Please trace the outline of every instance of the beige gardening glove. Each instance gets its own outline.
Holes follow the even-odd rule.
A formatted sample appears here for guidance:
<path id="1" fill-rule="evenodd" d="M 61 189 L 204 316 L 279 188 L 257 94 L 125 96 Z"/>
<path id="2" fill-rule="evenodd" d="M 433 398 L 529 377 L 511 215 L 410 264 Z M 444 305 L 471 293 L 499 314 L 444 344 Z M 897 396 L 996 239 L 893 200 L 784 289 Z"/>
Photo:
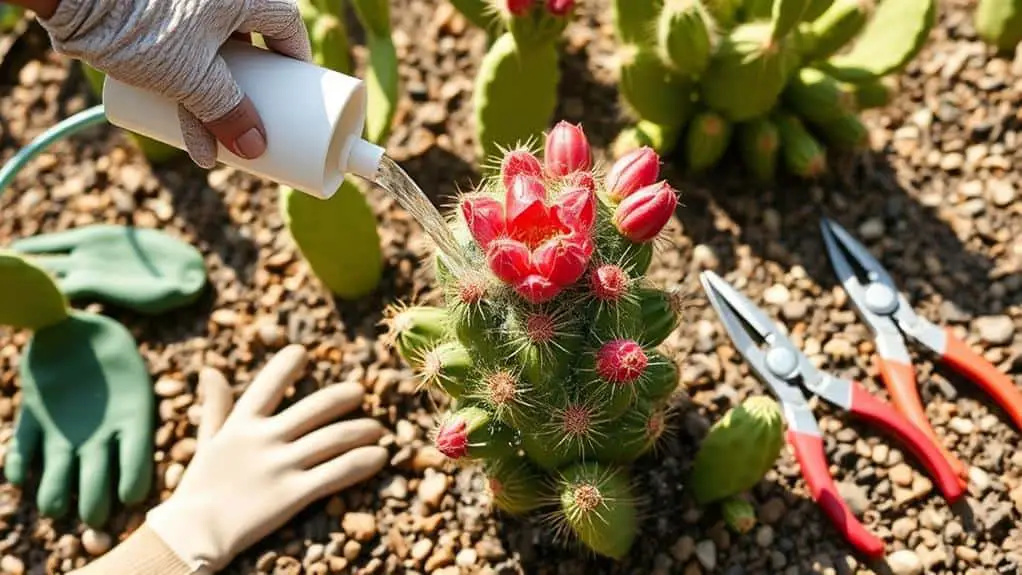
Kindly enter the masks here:
<path id="1" fill-rule="evenodd" d="M 261 156 L 267 147 L 265 129 L 254 106 L 233 79 L 218 51 L 234 33 L 260 32 L 268 48 L 297 59 L 311 61 L 310 40 L 295 0 L 60 0 L 52 15 L 40 14 L 39 21 L 49 34 L 54 50 L 66 56 L 82 60 L 102 72 L 127 84 L 152 91 L 179 103 L 179 118 L 185 143 L 192 160 L 205 169 L 215 166 L 217 140 L 236 155 L 248 159 Z"/>
<path id="2" fill-rule="evenodd" d="M 385 431 L 377 421 L 367 418 L 335 421 L 361 405 L 364 392 L 359 384 L 347 383 L 327 386 L 274 415 L 287 389 L 301 376 L 307 360 L 305 349 L 293 344 L 278 352 L 255 378 L 231 411 L 231 390 L 222 374 L 208 367 L 200 375 L 200 391 L 204 398 L 196 453 L 174 493 L 147 514 L 146 526 L 196 574 L 214 573 L 227 565 L 236 555 L 286 523 L 295 514 L 314 501 L 370 478 L 382 469 L 388 459 L 386 449 L 374 445 Z"/>

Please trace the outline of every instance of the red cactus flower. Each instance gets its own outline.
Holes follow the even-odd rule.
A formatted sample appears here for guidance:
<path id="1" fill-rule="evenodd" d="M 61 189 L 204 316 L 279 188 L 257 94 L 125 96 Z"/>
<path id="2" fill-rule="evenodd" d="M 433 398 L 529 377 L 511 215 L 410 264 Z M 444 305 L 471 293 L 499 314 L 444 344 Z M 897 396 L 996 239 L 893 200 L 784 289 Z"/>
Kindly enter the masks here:
<path id="1" fill-rule="evenodd" d="M 556 16 L 562 16 L 568 14 L 572 9 L 574 5 L 574 0 L 547 0 L 547 10 L 552 14 Z"/>
<path id="2" fill-rule="evenodd" d="M 526 150 L 522 149 L 516 149 L 507 153 L 503 159 L 501 165 L 501 175 L 503 184 L 505 188 L 510 187 L 515 177 L 520 174 L 530 175 L 538 178 L 542 177 L 543 168 L 540 162 L 533 154 Z"/>
<path id="3" fill-rule="evenodd" d="M 534 4 L 536 0 L 504 0 L 504 6 L 506 11 L 515 16 L 522 16 L 530 10 Z"/>
<path id="4" fill-rule="evenodd" d="M 463 418 L 459 417 L 444 423 L 439 429 L 434 442 L 437 450 L 446 456 L 452 459 L 458 459 L 465 456 L 468 450 L 468 442 L 467 423 Z"/>
<path id="5" fill-rule="evenodd" d="M 618 384 L 630 384 L 640 377 L 647 367 L 649 359 L 645 352 L 637 342 L 627 339 L 617 339 L 604 344 L 597 353 L 597 370 L 601 378 L 607 381 Z"/>
<path id="6" fill-rule="evenodd" d="M 652 148 L 645 146 L 633 151 L 622 157 L 613 164 L 606 177 L 606 185 L 609 198 L 615 202 L 619 202 L 639 189 L 654 184 L 657 180 L 659 173 L 659 157 Z"/>
<path id="7" fill-rule="evenodd" d="M 570 174 L 564 178 L 563 182 L 566 187 L 581 187 L 591 191 L 595 191 L 595 180 L 591 171 L 578 171 Z"/>
<path id="8" fill-rule="evenodd" d="M 580 125 L 574 125 L 562 120 L 556 124 L 547 136 L 544 154 L 545 167 L 548 175 L 554 177 L 562 177 L 577 171 L 588 171 L 591 166 L 591 149 L 586 136 Z"/>
<path id="9" fill-rule="evenodd" d="M 664 180 L 659 183 L 644 187 L 625 198 L 618 206 L 613 216 L 612 221 L 620 233 L 632 241 L 639 243 L 648 241 L 657 236 L 669 220 L 677 205 L 677 198 L 675 190 Z"/>
<path id="10" fill-rule="evenodd" d="M 513 286 L 520 295 L 532 303 L 540 303 L 550 299 L 582 276 L 594 249 L 591 234 L 595 219 L 595 194 L 584 187 L 570 187 L 561 191 L 552 203 L 547 200 L 547 191 L 541 180 L 533 176 L 521 173 L 514 176 L 511 185 L 507 187 L 503 205 L 496 199 L 484 196 L 466 198 L 462 203 L 462 211 L 473 237 L 485 252 L 489 268 L 499 279 Z"/>

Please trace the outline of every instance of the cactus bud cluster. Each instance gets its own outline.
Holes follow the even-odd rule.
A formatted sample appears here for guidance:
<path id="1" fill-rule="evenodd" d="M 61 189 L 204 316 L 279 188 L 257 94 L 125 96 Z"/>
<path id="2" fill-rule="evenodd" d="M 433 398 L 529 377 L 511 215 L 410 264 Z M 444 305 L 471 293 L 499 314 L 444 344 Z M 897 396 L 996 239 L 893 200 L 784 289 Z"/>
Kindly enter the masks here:
<path id="1" fill-rule="evenodd" d="M 546 135 L 542 158 L 524 146 L 504 152 L 500 172 L 486 179 L 478 189 L 462 194 L 448 222 L 467 260 L 474 263 L 472 271 L 454 274 L 445 266 L 443 253 L 435 255 L 436 276 L 444 292 L 444 306 L 393 307 L 387 317 L 393 345 L 426 385 L 453 398 L 449 411 L 441 416 L 432 438 L 438 450 L 452 460 L 480 463 L 487 476 L 493 504 L 508 513 L 523 513 L 549 506 L 565 528 L 595 552 L 620 559 L 635 539 L 638 518 L 627 465 L 655 447 L 667 426 L 668 402 L 678 386 L 678 366 L 658 348 L 680 323 L 679 293 L 659 288 L 645 278 L 655 242 L 677 206 L 677 192 L 659 178 L 659 156 L 648 147 L 616 162 L 605 175 L 595 169 L 588 139 L 580 126 L 561 121 Z"/>
<path id="2" fill-rule="evenodd" d="M 473 94 L 473 108 L 476 138 L 476 153 L 481 158 L 493 158 L 520 142 L 538 140 L 550 122 L 557 107 L 557 91 L 560 79 L 558 41 L 574 11 L 576 0 L 452 0 L 453 5 L 470 21 L 486 31 L 491 43 L 480 65 Z"/>
<path id="3" fill-rule="evenodd" d="M 883 0 L 875 9 L 871 0 L 614 0 L 614 23 L 621 43 L 619 95 L 636 123 L 620 134 L 612 149 L 618 158 L 638 147 L 649 146 L 664 155 L 679 147 L 688 172 L 699 173 L 717 165 L 733 145 L 750 175 L 762 182 L 774 181 L 779 166 L 799 178 L 815 178 L 827 171 L 828 151 L 852 151 L 868 145 L 868 130 L 856 114 L 862 110 L 887 104 L 892 94 L 892 79 L 919 53 L 935 23 L 935 0 Z"/>

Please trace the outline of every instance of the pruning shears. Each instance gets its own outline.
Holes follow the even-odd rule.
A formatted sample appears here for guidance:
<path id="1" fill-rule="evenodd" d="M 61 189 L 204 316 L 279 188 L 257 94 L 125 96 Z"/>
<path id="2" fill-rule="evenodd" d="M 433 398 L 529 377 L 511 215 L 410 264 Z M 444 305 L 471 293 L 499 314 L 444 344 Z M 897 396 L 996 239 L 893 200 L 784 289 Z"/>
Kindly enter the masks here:
<path id="1" fill-rule="evenodd" d="M 960 477 L 968 477 L 967 466 L 943 448 L 926 415 L 919 396 L 915 372 L 905 343 L 906 335 L 934 353 L 958 372 L 978 384 L 1002 406 L 1018 427 L 1022 430 L 1022 393 L 1007 376 L 954 335 L 950 327 L 940 327 L 915 313 L 904 295 L 900 294 L 889 274 L 871 253 L 842 227 L 827 218 L 821 225 L 827 252 L 833 267 L 859 316 L 873 332 L 876 352 L 874 359 L 881 378 L 885 383 L 895 408 L 911 422 L 930 436 Z"/>
<path id="2" fill-rule="evenodd" d="M 921 461 L 949 503 L 955 504 L 964 494 L 963 487 L 951 466 L 934 442 L 887 403 L 875 397 L 859 383 L 837 377 L 817 369 L 766 314 L 719 276 L 707 270 L 699 275 L 702 286 L 732 341 L 756 374 L 778 398 L 787 424 L 786 439 L 791 446 L 813 498 L 847 540 L 858 550 L 873 560 L 884 554 L 884 541 L 865 528 L 842 499 L 830 473 L 821 432 L 802 388 L 880 428 L 897 438 Z"/>

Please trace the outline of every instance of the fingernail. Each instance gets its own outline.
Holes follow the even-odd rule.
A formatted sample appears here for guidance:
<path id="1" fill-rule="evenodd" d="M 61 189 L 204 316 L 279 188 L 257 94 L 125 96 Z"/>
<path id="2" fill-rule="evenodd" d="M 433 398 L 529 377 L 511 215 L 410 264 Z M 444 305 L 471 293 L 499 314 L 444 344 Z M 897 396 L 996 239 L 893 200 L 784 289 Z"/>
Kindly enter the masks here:
<path id="1" fill-rule="evenodd" d="M 263 136 L 254 126 L 235 140 L 235 148 L 238 155 L 247 159 L 252 159 L 260 156 L 266 150 L 266 142 Z"/>

